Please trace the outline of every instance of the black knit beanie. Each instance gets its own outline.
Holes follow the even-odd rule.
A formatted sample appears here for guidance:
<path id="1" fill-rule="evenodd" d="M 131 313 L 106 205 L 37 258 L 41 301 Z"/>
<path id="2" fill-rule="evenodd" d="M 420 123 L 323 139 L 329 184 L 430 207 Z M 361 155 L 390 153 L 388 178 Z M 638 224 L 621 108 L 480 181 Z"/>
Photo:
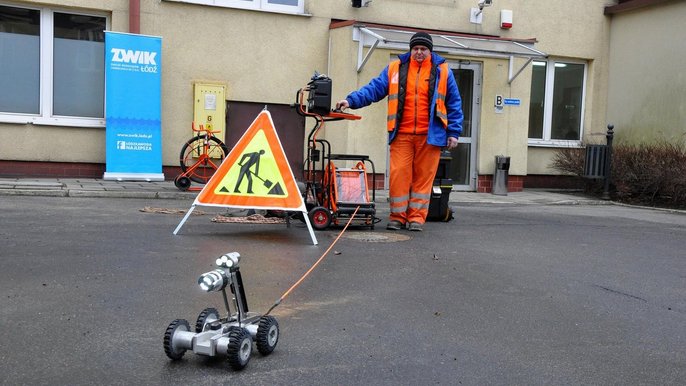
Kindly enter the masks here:
<path id="1" fill-rule="evenodd" d="M 426 47 L 431 51 L 433 51 L 433 42 L 431 37 L 428 33 L 422 32 L 417 32 L 411 37 L 410 42 L 410 49 L 417 45 L 422 45 Z"/>

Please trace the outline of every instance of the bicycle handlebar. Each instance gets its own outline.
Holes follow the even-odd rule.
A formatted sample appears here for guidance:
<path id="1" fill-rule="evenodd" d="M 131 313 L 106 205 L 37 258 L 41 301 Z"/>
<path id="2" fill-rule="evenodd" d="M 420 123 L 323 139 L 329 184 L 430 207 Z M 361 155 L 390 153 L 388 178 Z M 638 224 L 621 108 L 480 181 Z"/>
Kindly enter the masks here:
<path id="1" fill-rule="evenodd" d="M 204 125 L 200 124 L 197 126 L 200 128 L 196 129 L 196 125 L 195 121 L 192 121 L 192 130 L 199 133 L 202 132 L 206 132 L 209 134 L 213 134 L 221 132 L 221 130 L 217 130 L 215 131 L 208 129 L 205 128 Z"/>

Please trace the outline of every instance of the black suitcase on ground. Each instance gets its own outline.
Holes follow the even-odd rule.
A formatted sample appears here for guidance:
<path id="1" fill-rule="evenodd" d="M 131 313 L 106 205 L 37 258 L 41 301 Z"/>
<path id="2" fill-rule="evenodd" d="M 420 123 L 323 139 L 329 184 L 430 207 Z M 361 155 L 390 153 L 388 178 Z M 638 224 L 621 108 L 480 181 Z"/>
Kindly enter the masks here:
<path id="1" fill-rule="evenodd" d="M 446 222 L 453 219 L 453 212 L 449 205 L 449 196 L 452 190 L 453 184 L 452 179 L 448 178 L 452 157 L 449 151 L 445 150 L 441 152 L 441 156 L 432 188 L 429 208 L 428 212 L 427 221 L 441 221 Z"/>
<path id="2" fill-rule="evenodd" d="M 451 179 L 435 179 L 432 189 L 428 214 L 427 221 L 441 221 L 446 222 L 453 219 L 453 212 L 449 205 L 449 196 L 453 186 Z"/>

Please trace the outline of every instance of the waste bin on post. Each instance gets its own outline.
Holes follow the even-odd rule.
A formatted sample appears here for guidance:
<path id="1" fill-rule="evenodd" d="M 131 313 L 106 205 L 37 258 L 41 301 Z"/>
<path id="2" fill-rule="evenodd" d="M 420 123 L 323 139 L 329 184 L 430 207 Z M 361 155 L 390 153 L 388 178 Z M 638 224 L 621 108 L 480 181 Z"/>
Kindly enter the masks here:
<path id="1" fill-rule="evenodd" d="M 507 195 L 508 191 L 507 184 L 508 186 L 508 178 L 510 163 L 510 157 L 500 155 L 495 157 L 495 169 L 493 177 L 493 182 L 492 193 L 496 195 Z"/>

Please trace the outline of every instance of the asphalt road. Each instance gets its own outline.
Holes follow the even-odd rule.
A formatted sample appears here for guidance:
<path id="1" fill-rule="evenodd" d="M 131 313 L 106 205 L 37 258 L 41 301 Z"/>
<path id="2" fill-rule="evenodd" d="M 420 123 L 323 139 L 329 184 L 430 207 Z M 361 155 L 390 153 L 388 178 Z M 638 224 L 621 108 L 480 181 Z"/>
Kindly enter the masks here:
<path id="1" fill-rule="evenodd" d="M 273 312 L 281 326 L 281 338 L 273 354 L 263 358 L 255 351 L 246 369 L 236 373 L 220 358 L 207 359 L 189 352 L 181 361 L 171 362 L 164 354 L 162 343 L 165 327 L 175 318 L 187 318 L 192 325 L 202 308 L 223 305 L 219 293 L 203 293 L 196 285 L 199 274 L 211 270 L 216 256 L 236 250 L 242 254 L 241 268 L 251 311 L 264 312 L 325 252 L 340 230 L 318 231 L 319 246 L 313 246 L 305 225 L 228 224 L 211 222 L 212 213 L 223 210 L 199 207 L 206 214 L 190 218 L 178 236 L 171 235 L 182 215 L 141 212 L 147 206 L 186 210 L 192 201 L 5 196 L 0 198 L 0 382 L 4 385 L 193 385 L 197 384 L 300 385 L 534 385 L 569 384 L 638 385 L 684 385 L 686 369 L 686 215 L 617 206 L 506 206 L 478 205 L 457 207 L 455 222 L 427 224 L 424 232 L 348 229 L 314 272 Z"/>

